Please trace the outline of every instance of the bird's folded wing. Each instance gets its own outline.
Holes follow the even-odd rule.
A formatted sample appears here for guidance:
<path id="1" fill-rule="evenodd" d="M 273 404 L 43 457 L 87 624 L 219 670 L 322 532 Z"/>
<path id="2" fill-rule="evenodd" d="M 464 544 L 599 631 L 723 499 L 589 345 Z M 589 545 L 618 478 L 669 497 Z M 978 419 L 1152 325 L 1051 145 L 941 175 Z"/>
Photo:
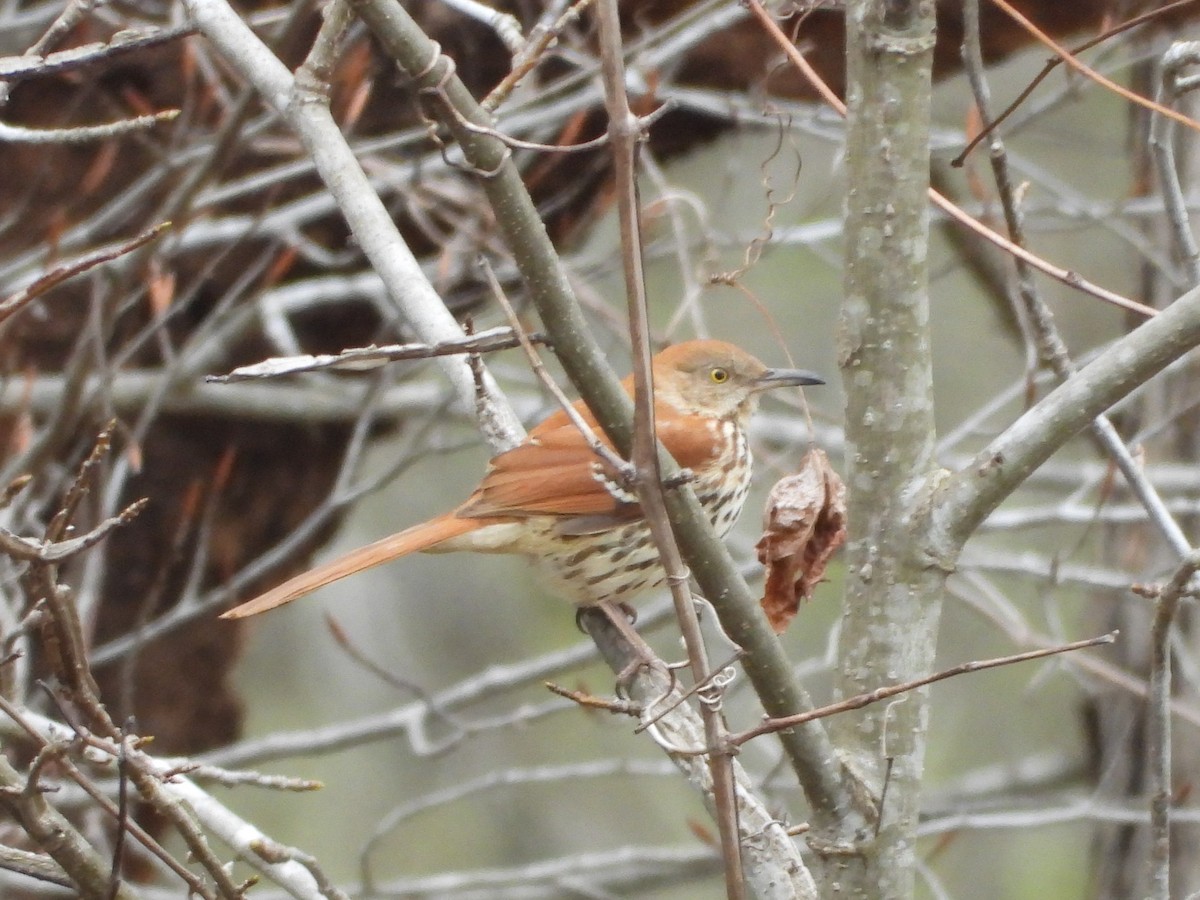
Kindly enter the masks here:
<path id="1" fill-rule="evenodd" d="M 564 417 L 553 417 L 532 432 L 527 442 L 494 458 L 477 492 L 456 513 L 462 517 L 546 515 L 568 517 L 613 517 L 613 521 L 628 521 L 641 513 L 632 486 L 625 484 L 619 473 L 593 450 L 579 430 Z M 657 426 L 658 438 L 681 466 L 694 469 L 711 461 L 718 449 L 716 432 L 709 425 L 709 419 L 676 414 L 660 416 Z"/>

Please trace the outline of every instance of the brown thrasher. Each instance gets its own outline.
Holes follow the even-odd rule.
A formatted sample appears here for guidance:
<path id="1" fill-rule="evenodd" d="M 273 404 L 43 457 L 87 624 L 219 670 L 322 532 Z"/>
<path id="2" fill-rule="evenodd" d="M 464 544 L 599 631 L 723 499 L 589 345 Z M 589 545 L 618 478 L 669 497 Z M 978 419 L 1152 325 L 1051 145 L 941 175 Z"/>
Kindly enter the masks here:
<path id="1" fill-rule="evenodd" d="M 493 458 L 480 485 L 466 502 L 452 511 L 361 548 L 304 573 L 225 613 L 224 618 L 241 618 L 275 608 L 341 578 L 410 553 L 468 550 L 487 553 L 513 553 L 526 555 L 550 582 L 553 589 L 581 607 L 625 600 L 666 581 L 657 551 L 634 495 L 610 464 L 601 459 L 562 409 L 536 426 L 522 444 Z M 691 470 L 693 487 L 717 534 L 724 538 L 740 514 L 750 485 L 752 460 L 746 429 L 761 392 L 771 387 L 822 384 L 821 378 L 801 370 L 769 369 L 752 355 L 724 341 L 698 340 L 671 346 L 652 360 L 657 436 L 679 465 Z M 574 408 L 607 445 L 595 419 L 580 400 Z M 622 383 L 632 396 L 632 376 Z"/>

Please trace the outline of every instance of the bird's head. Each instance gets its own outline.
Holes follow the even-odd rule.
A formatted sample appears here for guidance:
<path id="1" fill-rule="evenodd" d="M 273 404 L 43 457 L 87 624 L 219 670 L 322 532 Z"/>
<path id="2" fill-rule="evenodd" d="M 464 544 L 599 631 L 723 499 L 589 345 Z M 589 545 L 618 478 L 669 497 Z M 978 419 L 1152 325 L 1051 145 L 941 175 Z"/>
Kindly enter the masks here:
<path id="1" fill-rule="evenodd" d="M 657 399 L 685 413 L 709 417 L 742 419 L 754 411 L 760 393 L 774 387 L 823 384 L 823 379 L 805 370 L 769 368 L 751 354 L 729 343 L 715 340 L 696 340 L 675 345 L 659 353 L 652 362 Z"/>

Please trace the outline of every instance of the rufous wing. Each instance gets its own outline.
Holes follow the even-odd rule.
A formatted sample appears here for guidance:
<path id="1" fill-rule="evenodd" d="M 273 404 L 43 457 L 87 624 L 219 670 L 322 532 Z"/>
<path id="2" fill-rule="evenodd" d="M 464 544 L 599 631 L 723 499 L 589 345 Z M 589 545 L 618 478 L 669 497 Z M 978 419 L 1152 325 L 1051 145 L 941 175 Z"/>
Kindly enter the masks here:
<path id="1" fill-rule="evenodd" d="M 623 483 L 617 470 L 598 455 L 577 427 L 560 411 L 532 431 L 527 442 L 494 458 L 479 488 L 456 514 L 469 517 L 549 515 L 559 517 L 584 517 L 597 521 L 610 516 L 614 522 L 632 519 L 641 513 L 631 487 Z M 705 418 L 670 413 L 659 409 L 657 428 L 659 439 L 682 467 L 695 468 L 710 463 L 718 451 L 717 435 Z M 612 446 L 585 409 L 578 409 L 604 444 Z"/>

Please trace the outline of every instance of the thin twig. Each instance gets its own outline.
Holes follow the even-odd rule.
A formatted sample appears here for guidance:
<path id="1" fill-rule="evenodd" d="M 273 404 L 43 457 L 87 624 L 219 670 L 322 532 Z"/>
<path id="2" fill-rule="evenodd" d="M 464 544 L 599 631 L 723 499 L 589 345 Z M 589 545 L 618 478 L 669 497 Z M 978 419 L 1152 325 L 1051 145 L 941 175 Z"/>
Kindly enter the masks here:
<path id="1" fill-rule="evenodd" d="M 71 145 L 104 141 L 134 132 L 146 130 L 160 124 L 171 122 L 179 116 L 180 110 L 168 109 L 157 113 L 114 121 L 102 125 L 73 127 L 54 129 L 37 129 L 0 123 L 0 144 L 6 143 L 38 145 L 57 144 Z"/>
<path id="2" fill-rule="evenodd" d="M 641 125 L 628 104 L 619 13 L 616 0 L 600 0 L 597 10 L 602 73 L 614 169 L 624 277 L 634 361 L 634 432 L 631 458 L 635 466 L 635 483 L 640 504 L 666 574 L 695 684 L 708 684 L 712 672 L 689 585 L 689 574 L 678 547 L 666 507 L 656 434 L 654 391 L 636 166 L 638 142 L 642 139 Z M 725 742 L 727 734 L 718 703 L 700 703 L 713 788 L 713 800 L 725 869 L 726 896 L 731 900 L 743 900 L 746 895 L 731 757 Z"/>
<path id="3" fill-rule="evenodd" d="M 490 136 L 495 138 L 511 148 L 546 153 L 570 154 L 590 151 L 608 145 L 611 136 L 607 133 L 577 144 L 549 144 L 529 141 L 513 137 L 491 127 L 477 125 L 460 118 L 460 126 L 475 134 Z M 649 114 L 638 119 L 642 129 L 647 129 L 671 111 L 673 105 L 665 102 Z"/>
<path id="4" fill-rule="evenodd" d="M 1019 246 L 991 229 L 931 187 L 928 193 L 932 202 L 947 215 L 1004 251 L 1022 260 L 1052 278 L 1112 305 L 1149 317 L 1155 316 L 1157 310 L 1092 283 L 1075 272 L 1055 265 Z M 816 71 L 782 31 L 759 0 L 746 0 L 747 6 L 795 66 L 834 110 L 845 117 L 845 105 L 827 86 Z"/>
<path id="5" fill-rule="evenodd" d="M 1170 900 L 1171 826 L 1171 806 L 1173 801 L 1171 692 L 1172 672 L 1170 645 L 1172 626 L 1180 604 L 1194 575 L 1200 568 L 1200 549 L 1189 554 L 1157 597 L 1151 633 L 1151 654 L 1149 684 L 1149 710 L 1147 759 L 1150 777 L 1150 802 L 1149 807 L 1151 840 L 1149 857 L 1151 898 L 1155 900 Z"/>
<path id="6" fill-rule="evenodd" d="M 28 790 L 30 786 L 4 756 L 0 754 L 0 804 L 20 825 L 27 835 L 47 852 L 69 876 L 80 897 L 89 900 L 136 900 L 136 893 L 123 880 L 117 887 L 114 895 L 111 889 L 109 864 L 68 820 L 46 800 L 46 796 L 40 789 Z"/>
<path id="7" fill-rule="evenodd" d="M 1197 2 L 1199 0 L 1175 0 L 1175 1 L 1140 14 L 1052 58 L 1010 104 L 985 128 L 969 142 L 961 153 L 951 161 L 951 166 L 960 167 L 964 162 L 966 157 L 995 129 L 1015 112 L 1033 92 L 1038 85 L 1056 68 L 1065 61 L 1076 58 L 1081 53 L 1123 32 Z"/>
<path id="8" fill-rule="evenodd" d="M 800 725 L 810 720 L 822 718 L 863 707 L 916 689 L 947 678 L 969 673 L 1046 657 L 1053 655 L 1100 645 L 1111 644 L 1117 639 L 1118 632 L 1114 631 L 1107 634 L 1054 647 L 1034 650 L 986 660 L 969 662 L 916 679 L 863 693 L 809 712 L 802 713 L 795 716 L 764 720 L 762 724 L 739 734 L 731 736 L 730 741 L 735 746 L 739 746 L 757 737 Z"/>
<path id="9" fill-rule="evenodd" d="M 541 22 L 534 28 L 525 44 L 517 51 L 512 69 L 501 81 L 481 102 L 481 108 L 490 113 L 495 112 L 521 82 L 542 60 L 547 52 L 558 39 L 563 30 L 579 18 L 594 0 L 578 0 L 553 22 Z"/>
<path id="10" fill-rule="evenodd" d="M 1029 19 L 1005 0 L 990 0 L 1037 41 L 1048 48 L 1069 67 L 1132 103 L 1166 117 L 1195 131 L 1200 131 L 1200 123 L 1184 115 L 1139 95 L 1099 73 L 1079 60 L 1077 51 L 1071 51 L 1064 48 L 1038 27 Z"/>
<path id="11" fill-rule="evenodd" d="M 1186 268 L 1189 284 L 1200 284 L 1200 256 L 1190 224 L 1187 204 L 1176 164 L 1174 119 L 1155 113 L 1151 120 L 1149 142 L 1156 164 L 1159 183 L 1169 227 L 1178 254 Z M 1181 70 L 1200 62 L 1200 42 L 1176 42 L 1162 55 L 1159 91 L 1162 105 L 1175 102 L 1186 89 Z"/>
<path id="12" fill-rule="evenodd" d="M 174 26 L 166 28 L 133 28 L 119 31 L 106 43 L 90 43 L 42 55 L 37 51 L 18 56 L 0 57 L 0 81 L 8 82 L 60 74 L 98 63 L 105 62 L 136 51 L 151 49 L 194 33 L 194 29 L 186 26 Z"/>
<path id="13" fill-rule="evenodd" d="M 352 348 L 333 354 L 276 357 L 257 363 L 237 367 L 225 375 L 208 375 L 205 380 L 210 383 L 234 383 L 330 369 L 356 371 L 368 370 L 389 362 L 428 359 L 440 356 L 494 352 L 521 346 L 521 338 L 508 328 L 498 327 L 431 344 L 421 342 Z M 525 335 L 533 343 L 545 343 L 545 335 L 535 333 Z"/>
<path id="14" fill-rule="evenodd" d="M 0 322 L 54 287 L 79 274 L 129 253 L 156 239 L 171 226 L 171 222 L 164 222 L 123 243 L 87 255 L 54 268 L 19 291 L 0 301 Z"/>

